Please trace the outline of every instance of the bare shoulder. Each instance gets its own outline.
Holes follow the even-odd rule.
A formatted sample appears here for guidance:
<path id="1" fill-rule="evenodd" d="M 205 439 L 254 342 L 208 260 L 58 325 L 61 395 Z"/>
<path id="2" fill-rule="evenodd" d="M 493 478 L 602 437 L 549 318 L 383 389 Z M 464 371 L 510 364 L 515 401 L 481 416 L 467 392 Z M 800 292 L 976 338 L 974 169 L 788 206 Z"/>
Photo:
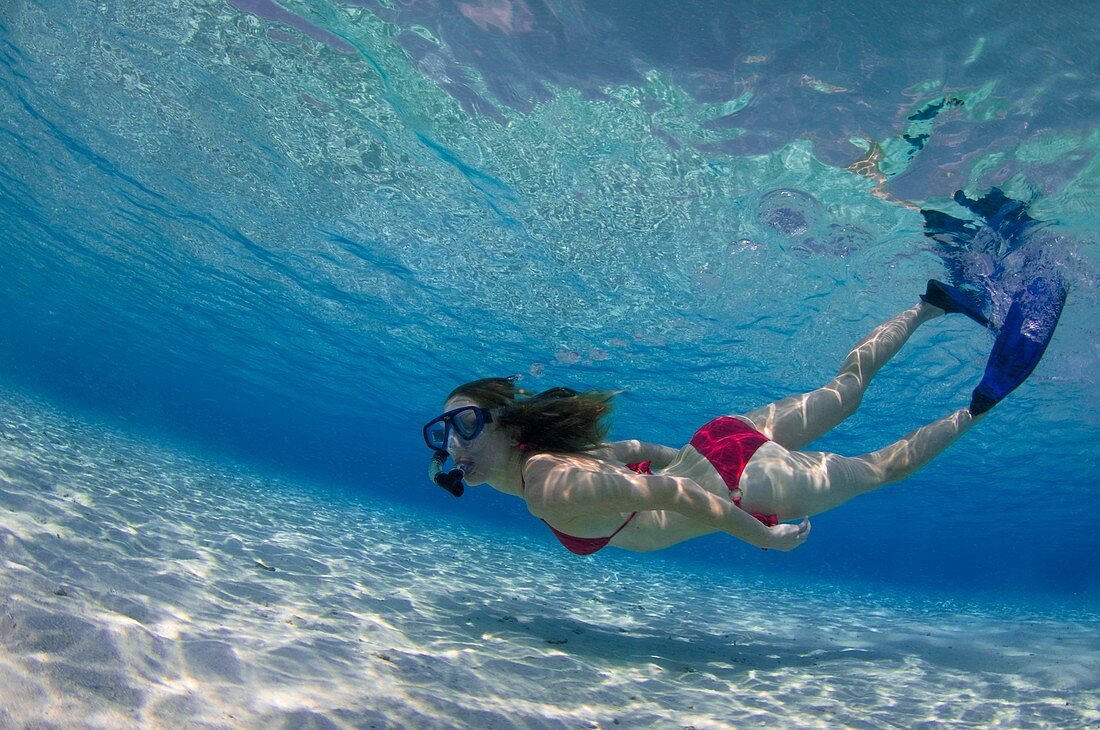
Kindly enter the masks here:
<path id="1" fill-rule="evenodd" d="M 575 487 L 575 478 L 581 474 L 594 474 L 618 471 L 615 466 L 597 457 L 587 455 L 554 453 L 539 453 L 528 458 L 523 469 L 525 484 L 524 497 L 530 511 L 536 514 L 541 510 L 562 505 L 569 502 L 571 487 Z"/>
<path id="2" fill-rule="evenodd" d="M 599 454 L 557 453 L 542 452 L 529 456 L 525 464 L 525 472 L 566 467 L 597 471 L 607 467 L 607 463 Z"/>
<path id="3" fill-rule="evenodd" d="M 559 453 L 539 453 L 528 458 L 523 467 L 524 476 L 528 488 L 533 487 L 537 488 L 544 487 L 556 476 L 564 476 L 577 471 L 598 472 L 609 468 L 608 462 L 600 458 L 586 455 Z"/>
<path id="4" fill-rule="evenodd" d="M 566 477 L 562 470 L 569 467 L 565 455 L 540 453 L 529 457 L 523 465 L 524 492 L 523 496 L 529 511 L 536 516 L 544 516 L 555 504 L 554 493 L 561 493 Z"/>

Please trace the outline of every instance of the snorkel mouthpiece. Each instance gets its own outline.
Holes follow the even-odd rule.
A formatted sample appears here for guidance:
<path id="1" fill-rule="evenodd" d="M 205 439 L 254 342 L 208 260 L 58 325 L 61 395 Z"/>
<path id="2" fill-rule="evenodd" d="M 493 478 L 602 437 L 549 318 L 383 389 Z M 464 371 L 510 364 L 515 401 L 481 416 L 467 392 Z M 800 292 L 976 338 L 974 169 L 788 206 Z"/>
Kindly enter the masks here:
<path id="1" fill-rule="evenodd" d="M 460 463 L 455 468 L 444 472 L 444 465 L 449 455 L 446 450 L 437 450 L 433 455 L 429 464 L 428 475 L 431 480 L 457 498 L 462 496 L 464 492 L 463 480 L 469 467 L 468 463 Z"/>

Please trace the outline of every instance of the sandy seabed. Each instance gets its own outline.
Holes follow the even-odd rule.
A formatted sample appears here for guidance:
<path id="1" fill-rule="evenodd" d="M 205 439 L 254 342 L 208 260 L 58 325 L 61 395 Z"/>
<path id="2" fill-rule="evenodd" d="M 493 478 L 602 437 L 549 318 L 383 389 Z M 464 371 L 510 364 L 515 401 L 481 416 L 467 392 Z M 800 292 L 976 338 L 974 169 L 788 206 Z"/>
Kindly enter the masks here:
<path id="1" fill-rule="evenodd" d="M 875 600 L 834 590 L 789 588 L 677 570 L 657 560 L 649 571 L 614 556 L 578 559 L 551 542 L 475 533 L 461 525 L 311 489 L 202 460 L 72 418 L 19 394 L 0 393 L 0 727 L 535 728 L 941 727 L 1095 727 L 1100 725 L 1100 615 L 1078 612 L 1065 617 Z"/>

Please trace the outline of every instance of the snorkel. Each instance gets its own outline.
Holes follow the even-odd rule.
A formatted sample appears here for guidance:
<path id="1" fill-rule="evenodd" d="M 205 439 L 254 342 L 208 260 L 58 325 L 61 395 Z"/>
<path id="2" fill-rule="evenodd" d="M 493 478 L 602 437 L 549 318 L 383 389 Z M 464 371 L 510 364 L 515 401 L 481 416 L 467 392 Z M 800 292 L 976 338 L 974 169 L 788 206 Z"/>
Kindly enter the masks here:
<path id="1" fill-rule="evenodd" d="M 460 463 L 455 468 L 444 472 L 444 465 L 450 454 L 444 450 L 436 450 L 431 458 L 428 469 L 428 475 L 431 480 L 457 498 L 463 495 L 465 486 L 463 480 L 471 465 L 468 461 Z"/>

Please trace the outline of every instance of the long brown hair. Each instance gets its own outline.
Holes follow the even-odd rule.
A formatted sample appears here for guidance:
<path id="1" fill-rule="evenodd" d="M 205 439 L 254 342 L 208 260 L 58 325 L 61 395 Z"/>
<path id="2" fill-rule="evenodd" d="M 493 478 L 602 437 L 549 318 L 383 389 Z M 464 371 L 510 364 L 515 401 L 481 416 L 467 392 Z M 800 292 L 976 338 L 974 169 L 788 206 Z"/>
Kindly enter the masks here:
<path id="1" fill-rule="evenodd" d="M 516 377 L 508 378 L 487 378 L 469 382 L 454 389 L 447 399 L 464 395 L 486 408 L 500 410 L 494 421 L 504 427 L 512 429 L 520 444 L 529 450 L 559 452 L 583 452 L 597 448 L 605 442 L 609 428 L 604 420 L 611 412 L 611 401 L 616 393 L 600 391 L 578 391 L 564 387 L 554 387 L 536 394 L 516 387 Z"/>

